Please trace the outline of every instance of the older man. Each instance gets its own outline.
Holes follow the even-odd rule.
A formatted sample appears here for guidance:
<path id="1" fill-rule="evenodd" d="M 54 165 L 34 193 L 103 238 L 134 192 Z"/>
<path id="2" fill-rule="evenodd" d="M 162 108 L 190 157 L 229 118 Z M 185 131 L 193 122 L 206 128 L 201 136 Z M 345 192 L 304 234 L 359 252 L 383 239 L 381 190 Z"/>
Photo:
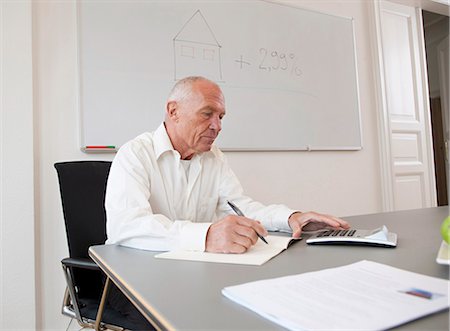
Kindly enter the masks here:
<path id="1" fill-rule="evenodd" d="M 299 237 L 302 230 L 312 230 L 324 227 L 348 228 L 348 223 L 335 217 L 312 212 L 302 213 L 280 205 L 265 206 L 244 195 L 241 185 L 227 163 L 225 156 L 213 144 L 221 129 L 221 123 L 225 113 L 224 96 L 216 83 L 201 77 L 188 77 L 177 82 L 169 96 L 166 106 L 165 121 L 152 133 L 145 133 L 125 144 L 118 152 L 112 164 L 108 180 L 105 205 L 107 216 L 107 242 L 142 249 L 160 251 L 181 249 L 228 253 L 243 253 L 256 243 L 258 236 L 267 236 L 267 230 L 278 231 L 292 231 L 293 237 Z M 137 329 L 148 330 L 153 328 L 117 289 L 113 287 L 109 299 L 110 304 L 136 325 Z M 226 201 L 236 203 L 247 217 L 236 216 Z"/>
<path id="2" fill-rule="evenodd" d="M 136 248 L 160 251 L 180 249 L 227 253 L 243 253 L 256 243 L 258 236 L 266 236 L 268 231 L 292 231 L 294 237 L 299 237 L 302 230 L 314 230 L 324 227 L 349 228 L 345 221 L 335 217 L 311 212 L 304 213 L 279 205 L 265 206 L 245 196 L 241 185 L 229 166 L 223 153 L 213 144 L 222 128 L 222 120 L 226 114 L 224 97 L 218 85 L 202 77 L 188 77 L 176 83 L 169 96 L 166 106 L 165 121 L 152 133 L 144 133 L 126 144 L 118 151 L 111 168 L 106 195 L 107 228 L 108 242 Z M 247 217 L 235 215 L 226 201 L 233 201 Z"/>

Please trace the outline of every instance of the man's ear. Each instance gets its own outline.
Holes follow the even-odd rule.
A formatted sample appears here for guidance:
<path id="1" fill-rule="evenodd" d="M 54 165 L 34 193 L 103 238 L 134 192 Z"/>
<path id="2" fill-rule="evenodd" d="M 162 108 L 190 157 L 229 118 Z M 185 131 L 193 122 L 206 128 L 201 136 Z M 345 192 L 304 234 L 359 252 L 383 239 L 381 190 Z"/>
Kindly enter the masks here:
<path id="1" fill-rule="evenodd" d="M 178 106 L 176 101 L 169 101 L 166 106 L 166 111 L 168 119 L 169 117 L 172 121 L 176 122 L 178 119 Z"/>

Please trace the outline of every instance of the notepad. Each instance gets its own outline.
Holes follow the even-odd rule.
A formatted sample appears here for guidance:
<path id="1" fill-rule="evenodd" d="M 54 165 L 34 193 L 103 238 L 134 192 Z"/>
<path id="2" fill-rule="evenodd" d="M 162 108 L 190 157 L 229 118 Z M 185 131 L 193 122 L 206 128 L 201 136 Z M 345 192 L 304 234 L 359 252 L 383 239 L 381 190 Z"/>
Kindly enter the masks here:
<path id="1" fill-rule="evenodd" d="M 261 265 L 279 254 L 290 246 L 294 242 L 300 240 L 285 236 L 279 236 L 269 235 L 265 237 L 269 244 L 265 244 L 260 240 L 246 252 L 242 254 L 227 254 L 192 251 L 172 251 L 159 254 L 154 256 L 157 258 L 196 261 L 220 263 L 256 265 Z"/>
<path id="2" fill-rule="evenodd" d="M 449 307 L 449 288 L 450 284 L 448 280 L 431 277 L 407 271 L 371 261 L 361 261 L 349 265 L 312 272 L 258 281 L 227 287 L 222 290 L 223 295 L 237 303 L 290 330 L 384 330 L 445 309 Z"/>

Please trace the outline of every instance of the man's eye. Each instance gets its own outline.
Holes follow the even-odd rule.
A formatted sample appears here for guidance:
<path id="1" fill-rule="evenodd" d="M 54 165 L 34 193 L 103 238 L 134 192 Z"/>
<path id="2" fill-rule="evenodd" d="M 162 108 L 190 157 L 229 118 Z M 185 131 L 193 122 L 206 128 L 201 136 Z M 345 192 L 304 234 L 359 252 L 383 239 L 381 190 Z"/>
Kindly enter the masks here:
<path id="1" fill-rule="evenodd" d="M 208 112 L 204 112 L 203 115 L 208 118 L 211 117 L 212 113 Z"/>

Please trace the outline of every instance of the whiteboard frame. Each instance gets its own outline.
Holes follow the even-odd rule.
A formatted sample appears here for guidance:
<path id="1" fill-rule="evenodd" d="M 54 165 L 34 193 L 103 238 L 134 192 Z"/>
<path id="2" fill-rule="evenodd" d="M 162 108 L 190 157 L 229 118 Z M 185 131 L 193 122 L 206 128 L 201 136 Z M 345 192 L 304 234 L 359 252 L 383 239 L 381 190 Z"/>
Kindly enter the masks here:
<path id="1" fill-rule="evenodd" d="M 359 151 L 363 149 L 363 137 L 361 111 L 359 75 L 356 39 L 355 22 L 353 17 L 340 15 L 331 14 L 320 10 L 314 10 L 282 2 L 271 0 L 255 0 L 260 2 L 312 12 L 339 18 L 351 20 L 354 59 L 355 79 L 356 88 L 357 108 L 359 131 L 359 146 L 315 146 L 307 145 L 302 147 L 290 148 L 232 148 L 220 147 L 220 150 L 227 152 L 270 152 L 317 151 Z M 76 26 L 75 30 L 76 50 L 76 108 L 78 112 L 78 130 L 80 146 L 80 150 L 85 153 L 93 154 L 116 153 L 121 146 L 116 146 L 112 149 L 87 150 L 85 140 L 84 142 L 83 111 L 81 104 L 82 97 L 81 93 L 82 89 L 81 55 L 81 43 L 80 32 L 81 24 L 80 19 L 81 3 L 84 0 L 76 0 L 74 4 L 76 17 L 75 22 Z"/>

